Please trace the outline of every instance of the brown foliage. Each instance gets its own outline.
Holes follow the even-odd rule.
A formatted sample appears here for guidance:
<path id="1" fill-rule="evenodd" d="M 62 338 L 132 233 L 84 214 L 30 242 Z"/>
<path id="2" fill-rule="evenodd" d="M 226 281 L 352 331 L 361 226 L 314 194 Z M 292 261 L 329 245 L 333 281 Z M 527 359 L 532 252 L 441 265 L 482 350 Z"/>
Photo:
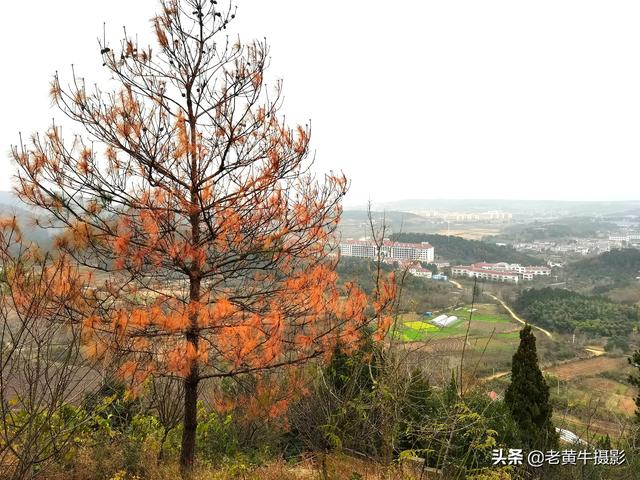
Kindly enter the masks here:
<path id="1" fill-rule="evenodd" d="M 142 48 L 127 34 L 117 50 L 101 44 L 104 65 L 121 85 L 116 91 L 88 90 L 84 79 L 75 76 L 66 88 L 56 75 L 50 90 L 55 104 L 88 133 L 66 142 L 59 127 L 11 149 L 19 168 L 17 191 L 23 200 L 50 211 L 54 219 L 50 226 L 65 225 L 66 231 L 58 237 L 57 248 L 80 264 L 109 275 L 101 284 L 94 283 L 100 298 L 83 317 L 85 352 L 95 356 L 111 356 L 120 360 L 120 374 L 135 386 L 151 375 L 184 377 L 189 402 L 185 415 L 195 421 L 195 397 L 199 380 L 255 372 L 300 363 L 326 354 L 338 340 L 350 346 L 366 323 L 364 294 L 352 284 L 341 290 L 336 286 L 334 237 L 348 180 L 342 175 L 329 175 L 318 181 L 309 172 L 309 126 L 288 127 L 278 112 L 281 105 L 281 83 L 268 93 L 263 80 L 270 50 L 264 41 L 232 45 L 217 36 L 235 14 L 221 10 L 214 2 L 165 0 L 153 22 L 160 53 Z M 392 323 L 384 311 L 393 293 L 392 281 L 374 301 L 381 336 Z M 185 423 L 187 433 L 196 426 Z"/>
<path id="2" fill-rule="evenodd" d="M 43 471 L 72 448 L 76 434 L 89 420 L 89 414 L 81 409 L 74 409 L 69 405 L 78 405 L 91 388 L 97 386 L 99 378 L 81 353 L 80 342 L 84 326 L 78 321 L 88 309 L 84 295 L 87 276 L 82 276 L 65 255 L 54 258 L 40 253 L 36 247 L 24 245 L 14 219 L 1 219 L 0 224 L 0 270 L 4 277 L 0 285 L 0 478 L 32 478 L 34 471 Z"/>

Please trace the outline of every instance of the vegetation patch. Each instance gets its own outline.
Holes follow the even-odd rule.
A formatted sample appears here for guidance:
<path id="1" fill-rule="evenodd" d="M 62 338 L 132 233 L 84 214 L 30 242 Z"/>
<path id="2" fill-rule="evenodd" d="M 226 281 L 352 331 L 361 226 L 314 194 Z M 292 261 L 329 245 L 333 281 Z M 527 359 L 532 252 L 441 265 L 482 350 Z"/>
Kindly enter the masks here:
<path id="1" fill-rule="evenodd" d="M 589 377 L 607 371 L 617 370 L 631 372 L 626 358 L 613 358 L 605 356 L 596 357 L 562 364 L 548 369 L 546 372 L 551 374 L 559 378 L 563 381 L 570 380 L 579 376 Z"/>
<path id="2" fill-rule="evenodd" d="M 475 311 L 472 317 L 472 321 L 477 321 L 491 323 L 510 323 L 511 321 L 509 318 L 503 315 L 495 314 L 476 314 Z"/>
<path id="3" fill-rule="evenodd" d="M 409 321 L 411 322 L 406 322 L 403 324 L 412 329 L 422 331 L 430 331 L 439 330 L 437 329 L 439 328 L 434 325 L 424 321 Z"/>
<path id="4" fill-rule="evenodd" d="M 616 304 L 604 297 L 590 297 L 566 289 L 544 288 L 540 289 L 527 289 L 520 294 L 514 305 L 515 309 L 528 320 L 537 325 L 567 333 L 572 333 L 577 331 L 593 335 L 605 336 L 628 335 L 638 326 L 640 318 L 640 312 L 637 306 L 632 306 Z"/>
<path id="5" fill-rule="evenodd" d="M 606 252 L 595 257 L 586 259 L 573 263 L 568 269 L 571 276 L 578 278 L 595 279 L 593 278 L 606 277 L 619 281 L 623 280 L 633 280 L 637 276 L 640 269 L 640 250 L 634 249 L 620 249 Z"/>
<path id="6" fill-rule="evenodd" d="M 516 332 L 510 332 L 498 333 L 497 332 L 496 337 L 502 339 L 519 339 L 519 331 L 514 331 Z"/>
<path id="7" fill-rule="evenodd" d="M 488 262 L 498 262 L 519 263 L 525 265 L 535 265 L 540 263 L 540 259 L 527 254 L 521 253 L 511 247 L 505 246 L 501 246 L 491 243 L 475 240 L 468 240 L 460 237 L 445 235 L 413 233 L 400 233 L 391 235 L 391 239 L 395 241 L 417 243 L 424 242 L 428 242 L 433 245 L 439 256 L 455 263 L 469 263 L 476 262 L 480 260 Z"/>

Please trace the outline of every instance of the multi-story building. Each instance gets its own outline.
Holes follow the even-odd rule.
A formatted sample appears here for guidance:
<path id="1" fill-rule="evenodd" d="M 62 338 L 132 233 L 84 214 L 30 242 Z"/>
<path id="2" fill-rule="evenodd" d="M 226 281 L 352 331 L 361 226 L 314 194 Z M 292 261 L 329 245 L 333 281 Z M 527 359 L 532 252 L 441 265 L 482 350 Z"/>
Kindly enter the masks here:
<path id="1" fill-rule="evenodd" d="M 551 269 L 546 266 L 526 266 L 522 272 L 523 275 L 540 276 L 551 276 Z"/>
<path id="2" fill-rule="evenodd" d="M 382 253 L 385 258 L 402 261 L 420 261 L 430 263 L 434 261 L 434 248 L 427 242 L 423 242 L 419 244 L 411 243 L 392 242 L 388 240 L 384 240 L 382 246 Z"/>
<path id="3" fill-rule="evenodd" d="M 640 245 L 640 234 L 636 231 L 625 230 L 625 231 L 620 232 L 609 235 L 608 250 L 615 249 L 620 249 L 624 248 L 633 247 L 638 248 Z"/>
<path id="4" fill-rule="evenodd" d="M 380 253 L 383 259 L 402 262 L 417 261 L 432 263 L 434 259 L 434 248 L 428 242 L 416 243 L 409 243 L 395 242 L 385 239 L 380 248 Z M 353 240 L 350 239 L 342 241 L 339 245 L 340 253 L 343 256 L 350 256 L 366 258 L 377 258 L 378 254 L 378 247 L 374 242 L 366 240 Z"/>
<path id="5" fill-rule="evenodd" d="M 546 266 L 523 266 L 519 264 L 511 264 L 503 262 L 493 264 L 489 263 L 476 263 L 471 266 L 489 270 L 500 271 L 515 272 L 522 276 L 524 275 L 533 276 L 549 276 L 551 273 L 551 269 Z"/>
<path id="6" fill-rule="evenodd" d="M 486 280 L 502 282 L 518 283 L 519 279 L 519 274 L 516 272 L 492 270 L 473 266 L 454 266 L 452 269 L 452 275 L 459 277 L 477 278 L 482 280 Z"/>
<path id="7" fill-rule="evenodd" d="M 349 240 L 345 240 L 339 244 L 339 248 L 341 256 L 348 256 L 366 258 L 373 258 L 377 257 L 377 247 L 373 243 L 362 241 Z"/>
<path id="8" fill-rule="evenodd" d="M 549 276 L 551 273 L 551 268 L 544 266 L 523 266 L 519 264 L 510 264 L 505 262 L 493 263 L 476 263 L 469 266 L 458 266 L 452 267 L 452 276 L 466 276 L 470 278 L 477 278 L 495 281 L 500 281 L 517 283 L 518 279 L 531 280 L 537 276 Z"/>
<path id="9" fill-rule="evenodd" d="M 631 237 L 627 234 L 610 234 L 609 237 L 609 241 L 614 242 L 629 242 L 630 238 Z"/>

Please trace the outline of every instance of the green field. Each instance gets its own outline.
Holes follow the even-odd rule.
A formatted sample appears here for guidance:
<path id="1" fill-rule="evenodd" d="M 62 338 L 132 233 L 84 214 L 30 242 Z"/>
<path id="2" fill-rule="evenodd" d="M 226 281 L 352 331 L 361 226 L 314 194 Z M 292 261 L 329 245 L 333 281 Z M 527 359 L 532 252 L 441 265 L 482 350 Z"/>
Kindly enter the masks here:
<path id="1" fill-rule="evenodd" d="M 568 428 L 581 436 L 593 440 L 593 434 L 619 436 L 625 424 L 621 421 L 611 419 L 627 419 L 635 412 L 634 391 L 625 382 L 628 367 L 624 358 L 616 359 L 606 355 L 595 359 L 578 360 L 576 356 L 584 354 L 582 347 L 573 345 L 556 332 L 553 339 L 537 332 L 537 350 L 542 363 L 548 365 L 561 361 L 556 368 L 562 372 L 560 379 L 548 373 L 555 410 L 554 420 L 557 426 Z M 432 355 L 450 368 L 457 368 L 461 361 L 461 351 L 465 349 L 464 361 L 469 375 L 481 378 L 510 371 L 513 355 L 519 343 L 521 324 L 512 319 L 498 304 L 480 304 L 473 310 L 469 324 L 470 306 L 466 306 L 434 312 L 432 318 L 411 312 L 400 316 L 397 325 L 397 338 L 404 342 L 413 342 L 417 351 Z M 441 314 L 454 315 L 460 319 L 454 324 L 444 328 L 440 328 L 428 322 Z M 487 387 L 495 390 L 502 395 L 510 380 L 508 375 L 492 381 Z M 441 364 L 434 361 L 433 371 L 437 375 Z M 593 362 L 600 362 L 604 364 L 599 370 L 594 367 Z M 561 362 L 569 358 L 576 360 L 566 363 Z M 608 364 L 619 361 L 620 365 Z"/>
<path id="2" fill-rule="evenodd" d="M 510 323 L 511 319 L 507 315 L 499 314 L 485 314 L 474 312 L 472 317 L 472 321 L 477 321 L 491 323 Z"/>
<path id="3" fill-rule="evenodd" d="M 471 315 L 471 325 L 469 329 L 469 337 L 488 337 L 493 333 L 495 338 L 509 340 L 518 338 L 518 333 L 513 331 L 515 325 L 507 314 L 498 313 L 496 304 L 480 304 L 471 312 L 470 306 L 438 312 L 434 312 L 433 317 L 429 317 L 414 313 L 400 315 L 397 328 L 397 338 L 407 342 L 424 341 L 443 338 L 464 336 L 467 332 L 469 318 Z M 442 314 L 458 316 L 458 321 L 446 327 L 442 328 L 430 323 L 433 318 Z"/>

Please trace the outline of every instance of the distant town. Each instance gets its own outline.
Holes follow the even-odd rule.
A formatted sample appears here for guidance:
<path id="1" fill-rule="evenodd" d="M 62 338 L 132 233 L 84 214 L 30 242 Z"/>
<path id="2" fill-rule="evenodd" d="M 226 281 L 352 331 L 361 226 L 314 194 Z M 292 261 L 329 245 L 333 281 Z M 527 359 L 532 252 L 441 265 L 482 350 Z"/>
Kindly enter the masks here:
<path id="1" fill-rule="evenodd" d="M 515 263 L 511 264 L 506 262 L 488 263 L 484 262 L 467 265 L 451 266 L 449 262 L 434 262 L 435 256 L 435 249 L 429 242 L 412 243 L 397 242 L 385 239 L 379 244 L 369 239 L 347 239 L 339 244 L 340 256 L 376 259 L 380 258 L 386 263 L 395 263 L 402 267 L 406 267 L 412 276 L 448 281 L 448 275 L 437 273 L 440 269 L 449 268 L 453 277 L 477 278 L 483 280 L 516 283 L 523 280 L 532 280 L 538 276 L 551 276 L 551 268 L 544 266 L 525 266 Z M 421 264 L 425 263 L 433 268 L 427 268 Z"/>

